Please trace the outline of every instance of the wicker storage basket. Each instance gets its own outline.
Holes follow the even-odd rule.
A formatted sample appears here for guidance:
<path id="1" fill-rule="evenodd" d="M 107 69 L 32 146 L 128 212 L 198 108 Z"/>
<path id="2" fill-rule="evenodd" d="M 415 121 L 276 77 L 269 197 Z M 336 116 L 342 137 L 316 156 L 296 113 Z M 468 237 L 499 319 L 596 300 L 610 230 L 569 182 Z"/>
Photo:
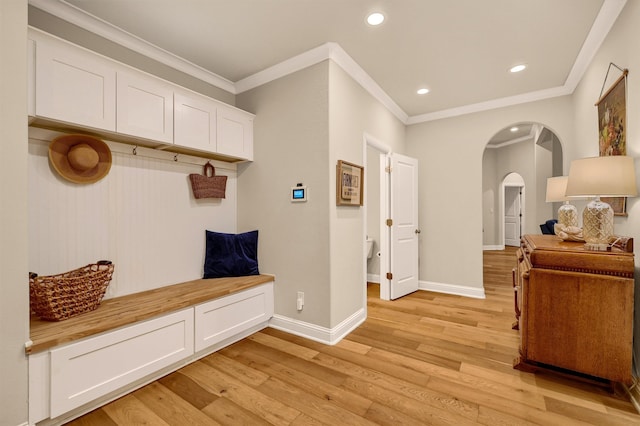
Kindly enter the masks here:
<path id="1" fill-rule="evenodd" d="M 196 199 L 209 198 L 225 198 L 227 176 L 215 176 L 215 169 L 211 163 L 207 162 L 204 166 L 203 175 L 195 174 L 190 174 L 189 177 L 191 183 L 193 194 Z"/>
<path id="2" fill-rule="evenodd" d="M 31 272 L 29 276 L 30 290 L 30 302 L 31 310 L 41 319 L 51 321 L 60 321 L 82 313 L 94 310 L 98 307 L 112 278 L 114 266 L 110 261 L 99 261 L 98 263 L 85 266 L 65 273 L 49 276 L 39 276 Z"/>

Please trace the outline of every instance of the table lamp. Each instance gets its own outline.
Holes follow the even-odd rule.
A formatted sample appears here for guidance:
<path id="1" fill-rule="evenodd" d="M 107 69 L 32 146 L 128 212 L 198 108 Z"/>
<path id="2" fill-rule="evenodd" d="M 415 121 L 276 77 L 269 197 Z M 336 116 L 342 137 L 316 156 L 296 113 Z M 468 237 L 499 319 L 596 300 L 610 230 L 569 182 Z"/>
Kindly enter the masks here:
<path id="1" fill-rule="evenodd" d="M 558 224 L 567 227 L 578 227 L 578 216 L 576 207 L 569 203 L 570 198 L 565 195 L 568 180 L 568 176 L 559 176 L 557 177 L 552 177 L 547 179 L 546 198 L 546 202 L 565 202 L 558 210 Z"/>
<path id="2" fill-rule="evenodd" d="M 637 195 L 634 158 L 626 156 L 604 156 L 598 157 L 585 158 L 572 161 L 565 195 L 569 197 L 578 197 L 591 196 L 596 197 L 583 209 L 583 235 L 586 242 L 585 249 L 603 251 L 608 249 L 609 237 L 613 235 L 613 210 L 608 204 L 600 200 L 600 196 L 615 197 L 628 197 Z"/>

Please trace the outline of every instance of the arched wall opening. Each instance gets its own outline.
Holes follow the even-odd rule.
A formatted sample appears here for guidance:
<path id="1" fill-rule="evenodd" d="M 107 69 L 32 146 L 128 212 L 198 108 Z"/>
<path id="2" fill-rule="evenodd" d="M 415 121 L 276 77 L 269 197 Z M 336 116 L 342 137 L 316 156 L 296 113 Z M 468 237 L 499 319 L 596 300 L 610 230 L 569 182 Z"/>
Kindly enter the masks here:
<path id="1" fill-rule="evenodd" d="M 513 243 L 505 244 L 506 239 L 512 240 L 512 235 L 505 234 L 505 214 L 512 213 L 505 206 L 505 193 L 506 189 L 517 185 L 505 183 L 505 177 L 514 172 L 522 178 L 522 187 L 526 188 L 525 199 L 522 203 L 521 234 L 541 233 L 539 225 L 547 220 L 555 217 L 556 211 L 553 205 L 545 202 L 547 177 L 563 175 L 563 159 L 562 144 L 556 133 L 541 123 L 527 122 L 520 122 L 506 126 L 497 132 L 486 145 L 483 156 L 483 250 L 499 250 Z"/>

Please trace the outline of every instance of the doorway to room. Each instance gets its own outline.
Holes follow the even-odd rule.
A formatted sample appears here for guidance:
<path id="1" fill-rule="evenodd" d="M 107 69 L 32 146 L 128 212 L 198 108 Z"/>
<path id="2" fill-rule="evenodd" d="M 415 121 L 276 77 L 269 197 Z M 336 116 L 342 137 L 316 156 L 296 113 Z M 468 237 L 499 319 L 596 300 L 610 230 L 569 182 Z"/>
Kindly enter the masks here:
<path id="1" fill-rule="evenodd" d="M 511 173 L 502 181 L 504 205 L 503 210 L 503 224 L 504 246 L 519 246 L 523 228 L 523 224 L 525 219 L 524 214 L 524 194 L 525 190 L 524 181 L 520 175 L 516 173 Z"/>
<path id="2" fill-rule="evenodd" d="M 364 254 L 364 272 L 367 282 L 378 283 L 380 298 L 384 300 L 395 299 L 418 290 L 419 257 L 418 248 L 420 233 L 418 225 L 418 163 L 415 159 L 391 152 L 389 147 L 365 134 L 364 139 L 365 177 L 365 219 L 364 224 L 366 240 Z M 392 173 L 385 172 L 392 169 Z"/>

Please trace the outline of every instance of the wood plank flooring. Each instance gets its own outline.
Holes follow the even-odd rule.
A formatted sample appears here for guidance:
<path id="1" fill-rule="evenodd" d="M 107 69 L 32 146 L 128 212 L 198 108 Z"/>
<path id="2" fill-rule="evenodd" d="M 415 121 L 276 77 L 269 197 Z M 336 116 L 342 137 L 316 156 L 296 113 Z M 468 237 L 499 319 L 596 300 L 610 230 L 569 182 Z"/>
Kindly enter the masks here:
<path id="1" fill-rule="evenodd" d="M 518 333 L 510 328 L 514 320 L 511 270 L 515 262 L 515 248 L 484 253 L 484 278 L 486 299 L 481 300 L 421 291 L 392 302 L 380 301 L 378 285 L 368 285 L 368 317 L 365 323 L 335 346 L 328 346 L 268 328 L 69 423 L 76 426 L 88 425 L 415 425 L 640 425 L 640 417 L 622 390 L 612 393 L 605 388 L 549 373 L 529 374 L 512 369 L 512 359 L 517 355 Z"/>

